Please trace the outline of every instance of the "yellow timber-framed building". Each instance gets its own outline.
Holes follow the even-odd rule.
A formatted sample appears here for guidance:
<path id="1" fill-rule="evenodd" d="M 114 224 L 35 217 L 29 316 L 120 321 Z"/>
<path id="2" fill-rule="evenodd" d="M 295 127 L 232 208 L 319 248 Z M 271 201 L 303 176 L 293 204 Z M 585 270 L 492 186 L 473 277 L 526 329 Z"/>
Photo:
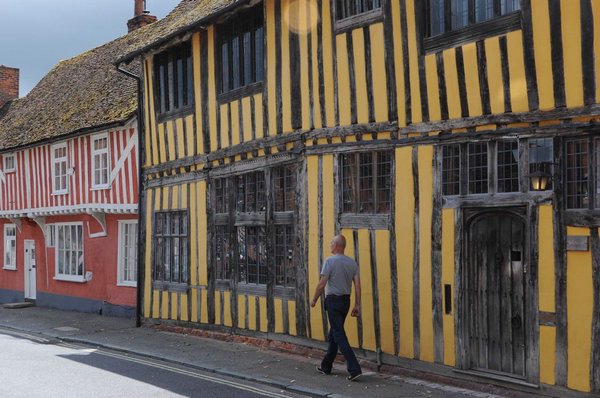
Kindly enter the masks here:
<path id="1" fill-rule="evenodd" d="M 346 253 L 359 261 L 363 290 L 363 315 L 345 323 L 351 343 L 364 357 L 384 363 L 507 380 L 547 391 L 600 391 L 600 136 L 600 1 L 594 0 L 185 0 L 150 32 L 145 47 L 133 46 L 121 66 L 139 56 L 143 66 L 140 86 L 142 102 L 140 219 L 141 315 L 143 319 L 307 344 L 325 340 L 327 325 L 323 309 L 307 306 L 331 237 L 342 232 L 350 243 Z"/>

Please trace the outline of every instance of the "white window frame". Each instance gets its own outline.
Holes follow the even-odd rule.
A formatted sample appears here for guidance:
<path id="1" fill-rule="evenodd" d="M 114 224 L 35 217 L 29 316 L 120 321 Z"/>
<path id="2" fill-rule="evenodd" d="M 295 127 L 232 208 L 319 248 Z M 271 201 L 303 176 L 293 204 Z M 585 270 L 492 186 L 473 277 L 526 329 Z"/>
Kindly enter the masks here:
<path id="1" fill-rule="evenodd" d="M 51 167 L 52 185 L 52 190 L 53 194 L 64 194 L 68 193 L 69 181 L 69 174 L 68 147 L 66 142 L 57 144 L 51 146 L 51 157 L 52 163 Z M 56 175 L 56 165 L 60 163 L 64 163 L 64 174 Z M 65 181 L 65 186 L 63 187 L 61 186 L 57 188 L 56 179 L 58 177 L 63 177 L 64 175 Z M 56 150 L 65 148 L 65 153 L 64 157 L 56 157 Z"/>
<path id="2" fill-rule="evenodd" d="M 16 238 L 17 230 L 15 224 L 4 224 L 4 250 L 3 269 L 10 270 L 16 270 Z M 6 259 L 7 250 L 9 250 L 14 241 L 14 244 L 11 258 L 7 264 Z M 14 235 L 8 235 L 7 232 L 12 229 L 14 231 Z"/>
<path id="3" fill-rule="evenodd" d="M 3 169 L 4 173 L 16 172 L 16 158 L 15 153 L 10 153 L 8 154 L 4 154 L 3 157 Z M 8 160 L 11 159 L 12 161 L 12 166 L 10 166 Z"/>
<path id="4" fill-rule="evenodd" d="M 118 267 L 117 269 L 118 273 L 117 286 L 124 286 L 137 287 L 137 257 L 138 233 L 137 229 L 138 225 L 138 220 L 120 220 L 118 223 L 118 262 L 117 260 Z M 133 276 L 134 280 L 129 279 L 125 279 L 127 260 L 131 258 L 133 256 L 133 266 Z M 132 229 L 135 234 L 135 238 L 133 242 L 129 242 L 125 234 L 126 230 L 128 226 L 133 226 Z M 130 243 L 128 248 L 126 243 Z"/>
<path id="5" fill-rule="evenodd" d="M 109 188 L 110 170 L 110 152 L 109 137 L 108 133 L 103 133 L 92 136 L 91 140 L 92 158 L 92 189 L 105 189 Z M 97 155 L 101 160 L 105 155 L 105 164 L 99 168 L 100 173 L 99 176 L 99 181 L 96 177 L 96 171 L 99 171 L 96 167 L 96 159 Z M 96 141 L 102 140 L 106 139 L 106 148 L 100 149 L 95 149 L 95 145 Z M 103 170 L 105 174 L 102 174 Z"/>
<path id="6" fill-rule="evenodd" d="M 82 283 L 85 282 L 84 240 L 84 234 L 83 223 L 79 222 L 74 222 L 72 223 L 57 223 L 53 225 L 56 229 L 55 234 L 55 275 L 54 279 L 63 281 L 78 282 Z M 80 253 L 81 270 L 81 274 L 77 273 L 73 274 L 69 273 L 59 273 L 59 258 L 64 250 L 66 252 L 68 251 L 70 255 Z M 59 236 L 60 234 L 59 229 L 66 227 L 73 227 L 73 226 L 81 228 L 81 248 L 78 243 L 74 246 L 72 245 L 66 250 L 61 248 Z M 67 257 L 65 252 L 65 254 L 65 260 Z"/>

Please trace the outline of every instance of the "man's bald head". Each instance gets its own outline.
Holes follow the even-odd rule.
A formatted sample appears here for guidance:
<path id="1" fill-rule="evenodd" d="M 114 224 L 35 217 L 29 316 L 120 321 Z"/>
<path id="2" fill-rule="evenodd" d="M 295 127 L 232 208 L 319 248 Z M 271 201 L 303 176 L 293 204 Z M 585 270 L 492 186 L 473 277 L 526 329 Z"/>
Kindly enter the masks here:
<path id="1" fill-rule="evenodd" d="M 346 240 L 344 236 L 342 235 L 337 235 L 332 239 L 331 244 L 331 252 L 334 254 L 343 254 L 345 250 L 346 244 Z"/>

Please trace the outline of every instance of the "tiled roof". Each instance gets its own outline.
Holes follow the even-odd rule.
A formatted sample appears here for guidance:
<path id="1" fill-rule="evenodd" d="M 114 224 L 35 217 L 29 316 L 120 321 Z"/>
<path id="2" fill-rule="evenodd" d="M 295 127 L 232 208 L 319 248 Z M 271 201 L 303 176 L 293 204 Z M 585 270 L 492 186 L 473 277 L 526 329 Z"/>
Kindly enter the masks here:
<path id="1" fill-rule="evenodd" d="M 0 118 L 0 150 L 31 144 L 40 141 L 77 132 L 86 129 L 122 122 L 132 117 L 137 108 L 137 85 L 135 80 L 117 71 L 113 63 L 117 56 L 122 53 L 125 38 L 121 38 L 81 54 L 71 59 L 59 62 L 25 97 L 12 101 L 9 107 Z"/>

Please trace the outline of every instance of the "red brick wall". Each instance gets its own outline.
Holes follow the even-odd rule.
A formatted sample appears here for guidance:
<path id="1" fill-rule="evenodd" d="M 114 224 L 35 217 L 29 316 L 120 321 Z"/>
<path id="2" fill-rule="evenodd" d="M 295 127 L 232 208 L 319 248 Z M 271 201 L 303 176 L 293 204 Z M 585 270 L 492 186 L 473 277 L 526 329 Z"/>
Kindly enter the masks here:
<path id="1" fill-rule="evenodd" d="M 0 64 L 0 108 L 7 102 L 14 99 L 18 98 L 19 94 L 19 69 L 7 67 Z"/>

